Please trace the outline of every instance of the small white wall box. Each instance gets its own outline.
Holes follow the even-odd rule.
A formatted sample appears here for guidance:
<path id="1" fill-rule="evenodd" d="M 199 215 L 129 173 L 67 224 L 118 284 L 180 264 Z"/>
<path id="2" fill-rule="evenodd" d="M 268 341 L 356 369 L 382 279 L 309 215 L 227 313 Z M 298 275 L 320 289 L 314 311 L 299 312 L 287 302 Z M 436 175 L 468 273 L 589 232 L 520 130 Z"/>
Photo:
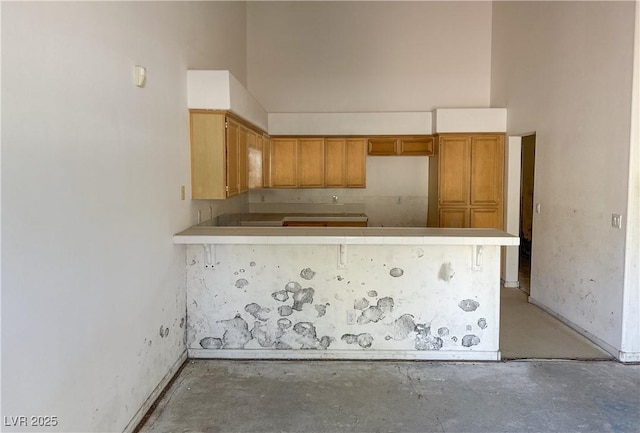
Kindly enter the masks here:
<path id="1" fill-rule="evenodd" d="M 135 78 L 134 82 L 137 87 L 144 87 L 146 82 L 146 68 L 136 65 L 134 69 Z"/>

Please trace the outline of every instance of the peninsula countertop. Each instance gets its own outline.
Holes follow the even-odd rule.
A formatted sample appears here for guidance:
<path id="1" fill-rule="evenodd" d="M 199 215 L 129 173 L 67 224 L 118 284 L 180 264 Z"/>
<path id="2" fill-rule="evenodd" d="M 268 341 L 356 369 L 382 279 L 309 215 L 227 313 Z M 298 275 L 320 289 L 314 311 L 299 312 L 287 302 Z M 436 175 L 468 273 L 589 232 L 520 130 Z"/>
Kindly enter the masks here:
<path id="1" fill-rule="evenodd" d="M 197 225 L 177 234 L 173 238 L 174 244 L 206 244 L 219 245 L 228 244 L 243 245 L 260 244 L 313 245 L 327 244 L 340 245 L 497 245 L 512 246 L 519 245 L 519 237 L 494 229 L 405 227 L 254 227 Z"/>

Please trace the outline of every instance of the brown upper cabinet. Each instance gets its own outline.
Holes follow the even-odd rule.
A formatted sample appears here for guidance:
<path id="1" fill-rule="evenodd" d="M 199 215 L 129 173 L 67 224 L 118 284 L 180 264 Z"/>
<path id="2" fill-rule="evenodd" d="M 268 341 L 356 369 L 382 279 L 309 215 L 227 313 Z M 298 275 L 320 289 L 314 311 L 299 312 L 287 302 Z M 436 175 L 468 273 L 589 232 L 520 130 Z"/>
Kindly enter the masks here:
<path id="1" fill-rule="evenodd" d="M 432 156 L 434 153 L 434 145 L 435 141 L 433 136 L 428 135 L 422 136 L 408 136 L 372 137 L 368 139 L 368 154 L 372 156 Z"/>
<path id="2" fill-rule="evenodd" d="M 437 155 L 430 159 L 429 178 L 429 206 L 428 225 L 438 227 L 503 228 L 504 134 L 442 134 L 437 137 Z"/>
<path id="3" fill-rule="evenodd" d="M 366 140 L 362 138 L 333 138 L 311 137 L 273 137 L 271 141 L 270 150 L 270 186 L 274 188 L 311 188 L 364 187 L 366 178 L 366 155 L 365 146 Z"/>
<path id="4" fill-rule="evenodd" d="M 190 110 L 191 158 L 191 167 L 192 199 L 224 199 L 245 192 L 249 187 L 250 180 L 253 176 L 250 172 L 252 168 L 262 170 L 262 165 L 255 167 L 251 162 L 256 160 L 252 153 L 250 161 L 250 149 L 258 150 L 256 138 L 258 131 L 236 118 L 226 113 L 206 110 Z"/>

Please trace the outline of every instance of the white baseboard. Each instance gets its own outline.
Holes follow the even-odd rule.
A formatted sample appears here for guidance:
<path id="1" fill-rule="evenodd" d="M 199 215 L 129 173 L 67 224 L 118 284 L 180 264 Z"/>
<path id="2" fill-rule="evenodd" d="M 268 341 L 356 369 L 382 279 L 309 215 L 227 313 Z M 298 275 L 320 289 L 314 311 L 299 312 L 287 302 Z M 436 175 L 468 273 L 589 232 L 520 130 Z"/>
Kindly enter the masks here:
<path id="1" fill-rule="evenodd" d="M 569 327 L 583 336 L 621 362 L 638 362 L 636 361 L 627 361 L 622 359 L 621 355 L 623 352 L 607 343 L 573 322 L 570 320 L 552 310 L 544 304 L 529 295 L 528 302 L 540 308 Z M 627 353 L 629 354 L 633 356 L 633 353 Z"/>
<path id="2" fill-rule="evenodd" d="M 185 350 L 180 356 L 178 360 L 171 366 L 169 370 L 160 382 L 147 398 L 143 404 L 130 421 L 123 431 L 123 433 L 130 433 L 134 432 L 139 423 L 140 423 L 148 411 L 177 372 L 187 359 L 187 351 Z"/>
<path id="3" fill-rule="evenodd" d="M 507 281 L 503 279 L 501 279 L 501 283 L 504 287 L 511 288 L 519 288 L 520 286 L 519 280 L 511 281 Z"/>
<path id="4" fill-rule="evenodd" d="M 248 360 L 263 359 L 290 359 L 294 360 L 313 359 L 318 360 L 322 359 L 343 360 L 422 360 L 445 361 L 499 361 L 501 357 L 500 351 L 396 351 L 392 350 L 384 351 L 361 351 L 339 350 L 298 350 L 224 349 L 188 349 L 188 358 L 211 359 L 244 359 Z"/>
<path id="5" fill-rule="evenodd" d="M 640 352 L 628 352 L 618 351 L 619 355 L 618 358 L 621 362 L 626 363 L 639 363 L 640 361 Z"/>

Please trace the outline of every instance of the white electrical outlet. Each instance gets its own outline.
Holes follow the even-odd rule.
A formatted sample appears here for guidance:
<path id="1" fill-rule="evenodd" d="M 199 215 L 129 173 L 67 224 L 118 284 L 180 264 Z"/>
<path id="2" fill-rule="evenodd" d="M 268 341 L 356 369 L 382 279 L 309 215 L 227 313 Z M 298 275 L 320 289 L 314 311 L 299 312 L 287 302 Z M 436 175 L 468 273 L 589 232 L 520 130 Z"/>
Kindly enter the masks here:
<path id="1" fill-rule="evenodd" d="M 349 325 L 353 325 L 356 323 L 357 317 L 357 312 L 354 310 L 347 310 L 347 324 Z"/>
<path id="2" fill-rule="evenodd" d="M 612 214 L 611 222 L 611 226 L 614 228 L 621 229 L 622 227 L 622 216 L 619 214 Z"/>

